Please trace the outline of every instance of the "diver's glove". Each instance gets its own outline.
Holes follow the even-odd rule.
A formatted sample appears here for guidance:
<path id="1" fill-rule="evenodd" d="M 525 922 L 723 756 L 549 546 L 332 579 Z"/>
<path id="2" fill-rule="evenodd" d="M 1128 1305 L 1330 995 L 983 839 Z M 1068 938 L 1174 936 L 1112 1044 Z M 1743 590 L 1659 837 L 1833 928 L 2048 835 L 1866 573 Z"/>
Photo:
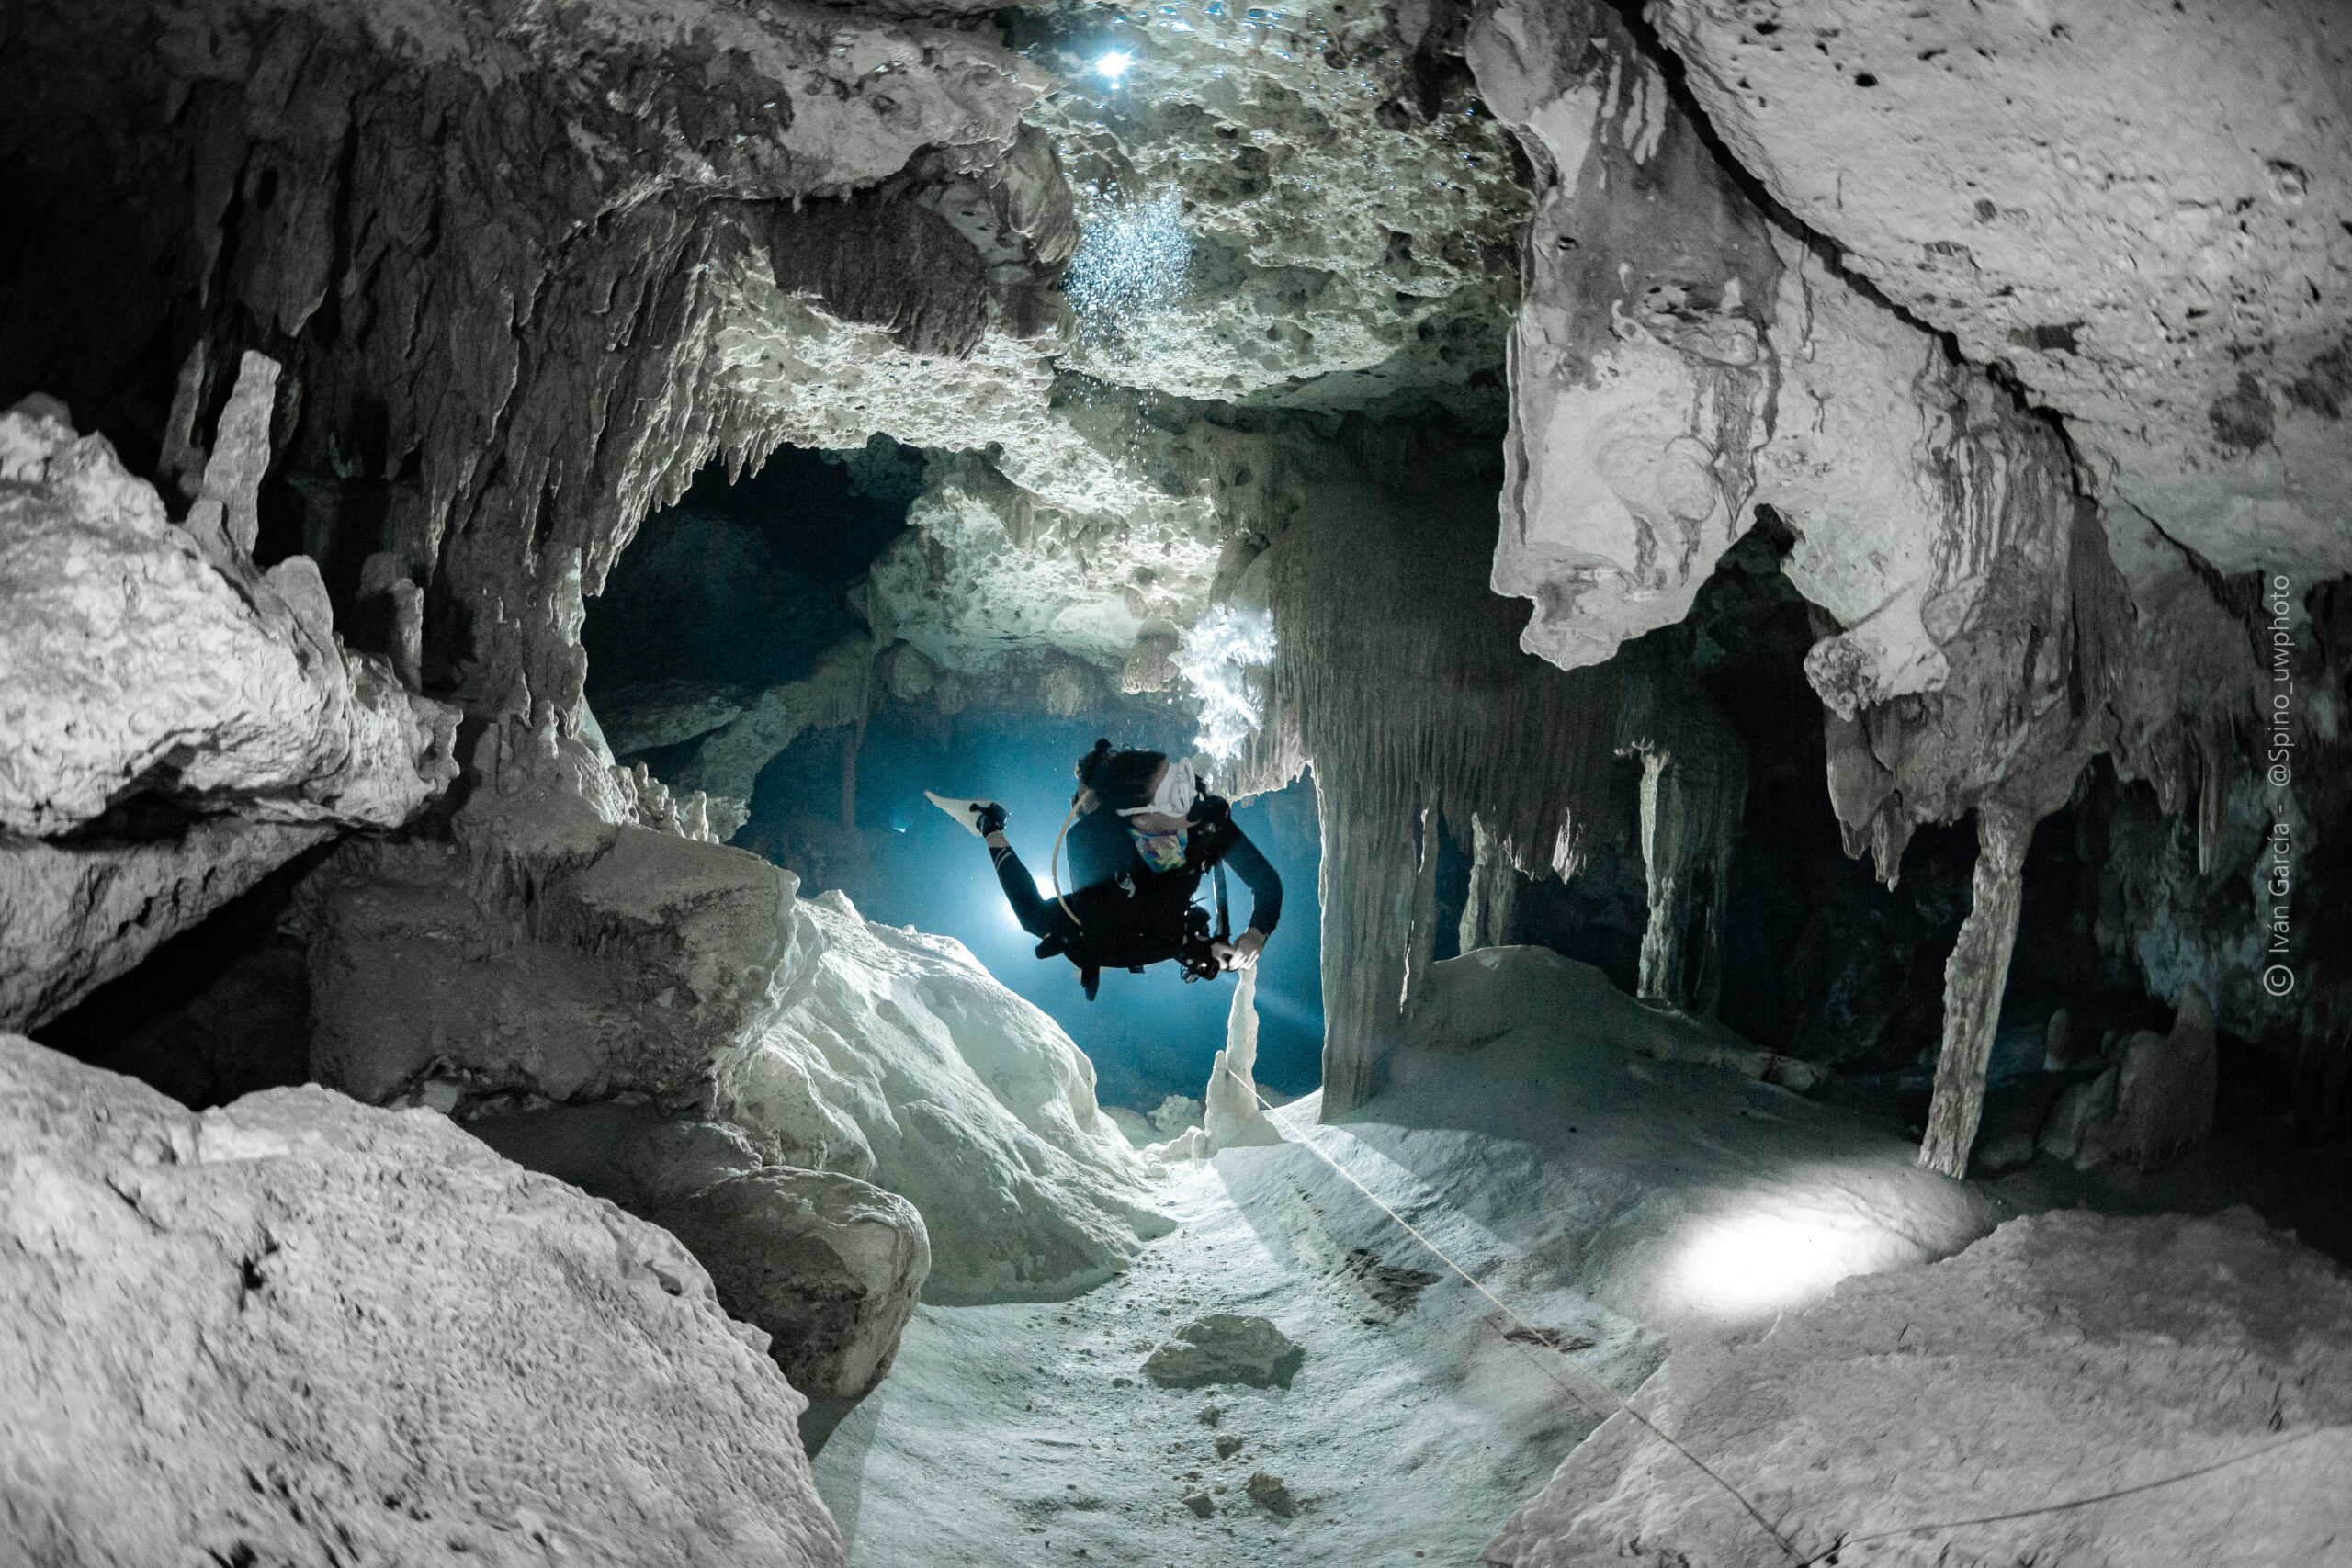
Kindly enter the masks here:
<path id="1" fill-rule="evenodd" d="M 973 803 L 969 807 L 975 826 L 982 837 L 1002 832 L 1008 820 L 1007 811 L 1001 804 L 992 801 Z"/>

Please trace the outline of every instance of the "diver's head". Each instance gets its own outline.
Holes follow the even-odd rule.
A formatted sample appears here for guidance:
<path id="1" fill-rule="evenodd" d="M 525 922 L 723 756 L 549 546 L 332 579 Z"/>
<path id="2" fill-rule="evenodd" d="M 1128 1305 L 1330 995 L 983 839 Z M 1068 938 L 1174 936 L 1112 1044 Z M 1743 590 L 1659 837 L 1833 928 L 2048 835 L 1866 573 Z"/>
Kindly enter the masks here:
<path id="1" fill-rule="evenodd" d="M 1131 827 L 1153 833 L 1178 831 L 1185 827 L 1200 795 L 1200 784 L 1189 761 L 1170 759 L 1165 753 L 1143 750 L 1114 750 L 1108 739 L 1101 739 L 1079 762 L 1076 770 L 1082 785 Z"/>

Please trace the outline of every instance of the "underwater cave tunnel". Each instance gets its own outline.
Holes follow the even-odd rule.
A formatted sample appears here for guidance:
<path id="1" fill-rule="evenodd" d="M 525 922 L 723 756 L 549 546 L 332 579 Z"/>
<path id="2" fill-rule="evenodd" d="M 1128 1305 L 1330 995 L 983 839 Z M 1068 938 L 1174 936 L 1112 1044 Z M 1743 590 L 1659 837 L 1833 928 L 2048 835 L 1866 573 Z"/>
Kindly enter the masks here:
<path id="1" fill-rule="evenodd" d="M 11 15 L 0 48 L 0 1555 L 40 1563 L 496 1560 L 899 1564 L 1767 1562 L 1911 1548 L 1974 1560 L 2267 1564 L 2335 1551 L 2352 1414 L 2352 553 L 2346 50 L 2328 5 L 1868 17 L 1828 5 L 1357 7 L 581 5 L 514 18 L 427 0 L 389 26 L 325 6 L 102 0 Z M 1286 886 L 1285 914 L 1247 985 L 1038 962 L 980 847 L 922 795 L 996 798 L 1044 891 L 1081 753 L 1096 739 L 1193 752 Z"/>

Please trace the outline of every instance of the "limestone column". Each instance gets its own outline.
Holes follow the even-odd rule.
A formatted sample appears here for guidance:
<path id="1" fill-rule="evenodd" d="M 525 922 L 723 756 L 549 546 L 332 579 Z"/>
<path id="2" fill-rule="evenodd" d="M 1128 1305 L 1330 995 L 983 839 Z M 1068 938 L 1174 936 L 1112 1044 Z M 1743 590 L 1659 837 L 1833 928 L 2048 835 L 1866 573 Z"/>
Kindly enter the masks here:
<path id="1" fill-rule="evenodd" d="M 1322 983 L 1326 1033 L 1323 1054 L 1323 1115 L 1327 1120 L 1360 1106 L 1379 1091 L 1385 1063 L 1400 1033 L 1400 1011 L 1419 856 L 1409 816 L 1381 817 L 1349 781 L 1326 776 L 1318 764 L 1317 779 L 1323 852 L 1318 881 L 1321 904 Z"/>
<path id="2" fill-rule="evenodd" d="M 1405 978 L 1398 1000 L 1400 1010 L 1409 1004 L 1412 989 L 1425 979 L 1434 960 L 1438 902 L 1438 874 L 1442 830 L 1442 813 L 1436 805 L 1429 805 L 1419 813 L 1419 855 L 1412 893 Z"/>
<path id="3" fill-rule="evenodd" d="M 1648 919 L 1639 954 L 1637 996 L 1679 1006 L 1684 998 L 1682 979 L 1687 884 L 1682 850 L 1686 826 L 1678 808 L 1681 793 L 1666 757 L 1655 750 L 1641 752 L 1643 774 L 1640 789 L 1640 839 L 1645 871 Z"/>
<path id="4" fill-rule="evenodd" d="M 1465 953 L 1483 947 L 1510 945 L 1516 941 L 1520 874 L 1503 848 L 1499 836 L 1489 829 L 1483 818 L 1474 815 L 1474 863 L 1460 927 L 1460 950 Z"/>
<path id="5" fill-rule="evenodd" d="M 1975 816 L 1980 848 L 1973 880 L 1973 904 L 1946 969 L 1942 1043 L 1938 1060 L 1928 1128 L 1917 1163 L 1956 1179 L 1963 1178 L 1982 1112 L 1985 1078 L 2019 914 L 2022 863 L 2036 822 L 2031 814 L 2017 807 L 1988 800 L 1979 804 Z"/>

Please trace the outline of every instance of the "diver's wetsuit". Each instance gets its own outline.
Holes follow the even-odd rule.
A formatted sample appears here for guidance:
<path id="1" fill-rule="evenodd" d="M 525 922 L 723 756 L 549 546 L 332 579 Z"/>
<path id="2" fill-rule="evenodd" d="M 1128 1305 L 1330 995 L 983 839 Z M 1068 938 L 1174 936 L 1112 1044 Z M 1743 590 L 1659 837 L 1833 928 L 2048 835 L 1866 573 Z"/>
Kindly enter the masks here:
<path id="1" fill-rule="evenodd" d="M 1061 900 L 1039 893 L 1035 879 L 1009 846 L 989 851 L 1004 891 L 1023 928 L 1041 939 L 1040 957 L 1067 952 L 1084 973 L 1102 967 L 1134 967 L 1177 956 L 1183 948 L 1191 908 L 1204 875 L 1221 861 L 1230 864 L 1253 895 L 1249 927 L 1270 936 L 1280 918 L 1283 892 L 1279 874 L 1231 818 L 1226 801 L 1205 795 L 1187 832 L 1183 864 L 1166 872 L 1155 871 L 1143 860 L 1125 820 L 1105 808 L 1082 816 L 1070 827 L 1067 841 L 1072 885 Z"/>

